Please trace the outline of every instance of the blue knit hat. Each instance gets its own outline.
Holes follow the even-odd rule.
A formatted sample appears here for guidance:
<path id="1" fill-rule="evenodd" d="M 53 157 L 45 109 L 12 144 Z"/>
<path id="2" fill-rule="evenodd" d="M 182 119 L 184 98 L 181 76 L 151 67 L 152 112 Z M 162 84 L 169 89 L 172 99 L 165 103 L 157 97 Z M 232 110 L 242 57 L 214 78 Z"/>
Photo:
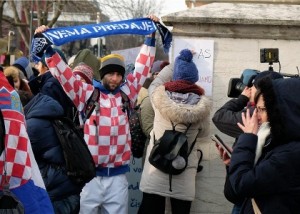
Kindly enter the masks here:
<path id="1" fill-rule="evenodd" d="M 23 72 L 23 73 L 27 79 L 31 79 L 30 78 L 33 74 L 33 69 L 32 71 L 31 65 L 29 59 L 28 59 L 25 57 L 21 57 L 17 59 L 13 64 L 14 67 L 16 67 Z"/>
<path id="2" fill-rule="evenodd" d="M 197 82 L 199 79 L 198 70 L 196 66 L 192 60 L 193 56 L 192 52 L 188 49 L 183 49 L 175 60 L 173 78 L 173 80 L 184 80 L 189 81 L 193 83 Z"/>

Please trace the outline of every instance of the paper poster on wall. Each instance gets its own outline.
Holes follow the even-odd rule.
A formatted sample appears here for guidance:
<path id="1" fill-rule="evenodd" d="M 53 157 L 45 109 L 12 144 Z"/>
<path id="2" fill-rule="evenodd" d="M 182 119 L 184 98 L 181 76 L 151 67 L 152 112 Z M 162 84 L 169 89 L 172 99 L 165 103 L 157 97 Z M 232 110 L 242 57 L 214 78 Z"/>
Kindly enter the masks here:
<path id="1" fill-rule="evenodd" d="M 141 47 L 135 47 L 137 48 L 132 48 L 120 50 L 113 51 L 110 53 L 114 54 L 116 53 L 122 55 L 124 57 L 125 61 L 125 65 L 127 65 L 133 63 L 134 65 L 137 55 L 138 57 L 138 55 L 140 51 Z"/>
<path id="2" fill-rule="evenodd" d="M 179 37 L 175 37 L 172 43 L 172 54 L 170 58 L 172 62 L 174 62 L 176 57 L 178 56 L 180 51 L 183 49 L 190 49 L 194 51 L 195 51 L 194 58 L 193 56 L 193 61 L 196 65 L 198 69 L 199 73 L 199 80 L 196 84 L 200 86 L 205 89 L 205 94 L 208 96 L 212 96 L 212 86 L 213 68 L 214 46 L 214 41 L 212 40 L 208 40 L 195 38 Z"/>

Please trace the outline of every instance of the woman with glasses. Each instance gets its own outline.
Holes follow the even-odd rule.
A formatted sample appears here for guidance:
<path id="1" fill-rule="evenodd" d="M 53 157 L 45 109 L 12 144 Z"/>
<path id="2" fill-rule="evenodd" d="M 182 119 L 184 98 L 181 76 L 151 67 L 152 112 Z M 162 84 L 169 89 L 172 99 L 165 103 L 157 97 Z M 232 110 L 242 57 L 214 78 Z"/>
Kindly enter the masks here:
<path id="1" fill-rule="evenodd" d="M 215 113 L 212 119 L 213 122 L 220 132 L 235 138 L 236 140 L 233 146 L 233 150 L 237 140 L 240 134 L 244 132 L 237 126 L 238 122 L 242 124 L 242 113 L 249 109 L 251 115 L 255 107 L 255 96 L 257 89 L 257 82 L 264 77 L 268 77 L 272 79 L 280 79 L 284 77 L 277 72 L 271 71 L 264 71 L 259 73 L 254 79 L 252 87 L 246 87 L 239 97 L 231 99 L 227 102 L 219 109 Z M 228 178 L 228 172 L 225 179 L 224 190 L 224 195 L 228 201 L 234 204 L 231 214 L 239 214 L 244 198 L 240 196 L 236 195 Z M 219 152 L 222 160 L 226 167 L 226 171 L 227 173 L 229 168 L 230 162 L 230 158 L 224 150 L 220 146 L 216 145 Z M 259 108 L 263 106 L 258 106 Z"/>
<path id="2" fill-rule="evenodd" d="M 300 100 L 298 93 L 300 90 L 300 78 L 295 78 L 271 80 L 268 76 L 258 81 L 255 101 L 256 108 L 251 116 L 249 110 L 242 114 L 242 122 L 237 125 L 245 132 L 239 136 L 237 143 L 233 151 L 229 168 L 229 179 L 236 194 L 241 197 L 245 198 L 240 213 L 268 213 L 266 214 L 300 213 L 300 128 Z"/>

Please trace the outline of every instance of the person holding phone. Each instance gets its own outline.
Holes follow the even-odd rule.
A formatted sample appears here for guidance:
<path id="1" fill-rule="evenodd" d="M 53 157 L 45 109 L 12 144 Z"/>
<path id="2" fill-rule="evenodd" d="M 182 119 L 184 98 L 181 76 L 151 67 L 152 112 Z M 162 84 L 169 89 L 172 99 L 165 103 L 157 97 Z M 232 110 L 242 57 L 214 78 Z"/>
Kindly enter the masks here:
<path id="1" fill-rule="evenodd" d="M 242 122 L 242 113 L 249 109 L 251 114 L 255 108 L 255 104 L 254 100 L 255 94 L 257 90 L 257 84 L 258 80 L 262 78 L 267 76 L 272 79 L 276 79 L 283 78 L 282 74 L 272 71 L 263 71 L 258 74 L 254 79 L 252 87 L 246 87 L 238 98 L 231 99 L 226 103 L 218 110 L 215 113 L 212 120 L 215 125 L 221 132 L 230 136 L 236 139 L 243 133 L 239 126 L 237 124 Z M 228 178 L 228 173 L 226 176 L 224 187 L 224 195 L 228 201 L 234 204 L 232 211 L 232 214 L 239 214 L 244 198 L 236 195 Z M 226 171 L 228 171 L 231 161 L 230 156 L 226 153 L 222 147 L 215 145 L 218 150 L 221 158 L 226 167 Z M 233 150 L 234 150 L 235 145 L 234 143 Z"/>
<path id="2" fill-rule="evenodd" d="M 226 152 L 229 157 L 231 157 L 232 152 L 232 148 L 228 145 L 216 134 L 215 134 L 211 136 L 211 139 L 216 143 L 216 147 L 219 147 L 220 145 L 221 149 L 225 150 L 223 151 Z"/>
<path id="3" fill-rule="evenodd" d="M 229 168 L 229 179 L 234 191 L 238 197 L 244 198 L 240 213 L 246 214 L 259 213 L 268 213 L 277 214 L 288 213 L 292 214 L 300 213 L 300 155 L 300 135 L 299 131 L 300 123 L 300 100 L 298 93 L 300 90 L 300 78 L 295 78 L 281 79 L 273 80 L 269 77 L 265 77 L 258 81 L 257 86 L 258 91 L 255 98 L 256 108 L 251 116 L 249 108 L 246 113 L 242 113 L 242 122 L 237 124 L 243 132 L 239 137 L 233 152 Z"/>

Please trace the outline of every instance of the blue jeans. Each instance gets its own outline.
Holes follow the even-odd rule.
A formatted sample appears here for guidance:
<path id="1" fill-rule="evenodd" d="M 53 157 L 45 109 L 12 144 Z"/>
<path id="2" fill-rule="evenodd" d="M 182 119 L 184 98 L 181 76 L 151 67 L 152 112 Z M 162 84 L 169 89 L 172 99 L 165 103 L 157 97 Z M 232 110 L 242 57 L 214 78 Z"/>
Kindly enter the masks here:
<path id="1" fill-rule="evenodd" d="M 80 198 L 79 194 L 77 195 L 72 195 L 68 197 L 58 201 L 52 201 L 53 209 L 54 207 L 55 214 L 77 214 L 79 213 L 80 203 Z"/>

